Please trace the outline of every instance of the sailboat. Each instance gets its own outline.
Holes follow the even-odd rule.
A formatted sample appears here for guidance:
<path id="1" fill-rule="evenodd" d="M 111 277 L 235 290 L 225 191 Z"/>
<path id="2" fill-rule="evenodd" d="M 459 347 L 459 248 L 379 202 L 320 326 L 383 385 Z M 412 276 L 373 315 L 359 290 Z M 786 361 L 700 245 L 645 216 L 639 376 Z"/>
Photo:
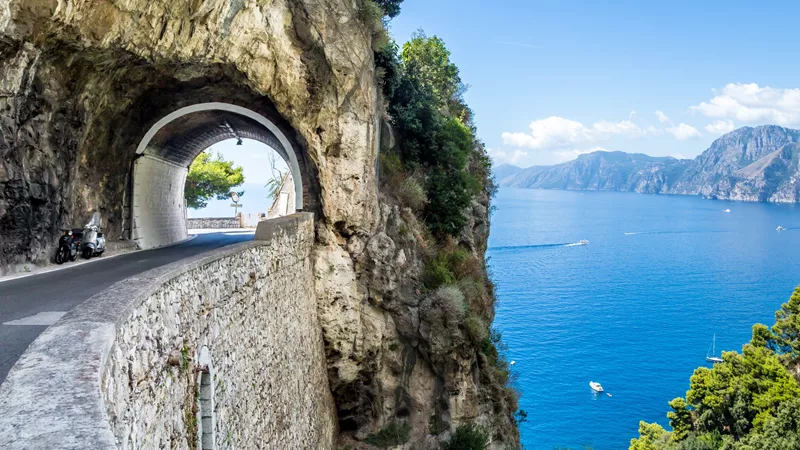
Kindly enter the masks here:
<path id="1" fill-rule="evenodd" d="M 724 361 L 721 357 L 717 356 L 716 357 L 716 352 L 715 345 L 716 335 L 714 334 L 711 347 L 710 346 L 709 352 L 707 352 L 706 360 L 710 362 L 717 363 L 723 362 Z"/>

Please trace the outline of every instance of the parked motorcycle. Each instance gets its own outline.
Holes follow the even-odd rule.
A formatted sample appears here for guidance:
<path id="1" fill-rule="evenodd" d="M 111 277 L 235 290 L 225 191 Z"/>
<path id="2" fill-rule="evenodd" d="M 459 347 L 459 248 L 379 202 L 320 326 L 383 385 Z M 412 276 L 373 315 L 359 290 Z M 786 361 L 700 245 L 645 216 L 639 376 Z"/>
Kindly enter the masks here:
<path id="1" fill-rule="evenodd" d="M 82 232 L 80 229 L 76 230 L 63 230 L 64 233 L 59 240 L 59 245 L 55 260 L 57 264 L 62 264 L 67 261 L 74 261 L 77 259 L 79 244 L 80 246 L 80 239 Z"/>
<path id="2" fill-rule="evenodd" d="M 84 258 L 89 259 L 94 256 L 101 256 L 105 250 L 105 245 L 106 243 L 104 235 L 95 224 L 84 228 L 81 243 L 81 253 Z"/>

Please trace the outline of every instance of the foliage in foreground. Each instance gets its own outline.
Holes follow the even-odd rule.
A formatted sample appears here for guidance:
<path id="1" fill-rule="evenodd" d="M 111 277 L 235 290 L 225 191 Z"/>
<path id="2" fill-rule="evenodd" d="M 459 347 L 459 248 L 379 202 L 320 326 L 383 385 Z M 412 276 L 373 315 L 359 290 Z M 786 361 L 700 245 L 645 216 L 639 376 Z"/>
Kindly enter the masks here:
<path id="1" fill-rule="evenodd" d="M 240 186 L 244 183 L 243 167 L 234 166 L 233 162 L 224 160 L 220 153 L 215 159 L 210 152 L 206 151 L 196 157 L 190 166 L 186 181 L 184 195 L 187 201 L 187 207 L 194 209 L 200 209 L 206 207 L 209 200 L 215 197 L 220 200 L 225 200 L 233 188 Z M 244 191 L 238 194 L 243 195 Z"/>
<path id="2" fill-rule="evenodd" d="M 685 399 L 677 398 L 670 402 L 671 412 L 667 413 L 673 431 L 669 432 L 657 424 L 640 423 L 639 437 L 631 441 L 630 450 L 781 450 L 800 449 L 800 386 L 798 382 L 798 352 L 800 348 L 800 286 L 776 314 L 776 322 L 771 328 L 761 324 L 754 325 L 752 340 L 743 347 L 742 353 L 730 352 L 723 353 L 724 362 L 716 364 L 713 368 L 701 367 L 696 369 L 690 380 L 690 387 Z"/>

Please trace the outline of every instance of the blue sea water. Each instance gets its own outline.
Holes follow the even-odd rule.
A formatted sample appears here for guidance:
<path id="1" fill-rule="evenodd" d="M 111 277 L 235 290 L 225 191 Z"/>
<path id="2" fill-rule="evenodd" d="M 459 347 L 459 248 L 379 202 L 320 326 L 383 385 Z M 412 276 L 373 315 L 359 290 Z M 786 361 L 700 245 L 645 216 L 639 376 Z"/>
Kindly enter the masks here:
<path id="1" fill-rule="evenodd" d="M 625 449 L 636 435 L 640 419 L 667 425 L 668 400 L 685 395 L 693 369 L 703 364 L 714 333 L 718 350 L 738 350 L 749 339 L 753 323 L 774 323 L 774 311 L 787 300 L 800 279 L 800 208 L 792 206 L 705 200 L 689 196 L 660 196 L 626 193 L 551 191 L 502 188 L 496 197 L 487 257 L 497 288 L 496 327 L 502 331 L 509 360 L 514 360 L 521 406 L 528 414 L 528 421 L 521 425 L 522 442 L 528 450 L 563 448 Z M 593 394 L 587 383 L 598 380 L 612 397 Z M 589 245 L 569 245 L 585 239 Z M 789 230 L 776 232 L 778 224 Z"/>

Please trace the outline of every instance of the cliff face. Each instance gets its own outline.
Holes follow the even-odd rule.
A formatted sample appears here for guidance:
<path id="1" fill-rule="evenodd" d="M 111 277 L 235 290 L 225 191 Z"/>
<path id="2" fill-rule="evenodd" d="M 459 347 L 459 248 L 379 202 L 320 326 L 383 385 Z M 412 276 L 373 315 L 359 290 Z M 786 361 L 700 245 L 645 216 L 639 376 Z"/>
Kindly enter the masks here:
<path id="1" fill-rule="evenodd" d="M 136 148 L 150 124 L 179 107 L 197 101 L 234 103 L 273 112 L 279 126 L 300 145 L 316 220 L 314 255 L 315 287 L 331 391 L 335 399 L 342 439 L 361 440 L 393 423 L 409 424 L 409 443 L 418 448 L 436 448 L 452 427 L 465 422 L 477 422 L 491 429 L 495 448 L 517 440 L 508 411 L 494 405 L 478 371 L 478 354 L 458 351 L 439 359 L 431 356 L 441 339 L 458 339 L 460 330 L 443 333 L 436 305 L 415 289 L 423 271 L 424 229 L 411 210 L 386 200 L 379 190 L 376 170 L 382 109 L 377 87 L 372 52 L 374 30 L 363 22 L 363 1 L 315 0 L 240 1 L 228 0 L 9 0 L 0 13 L 0 272 L 24 264 L 45 262 L 51 257 L 60 229 L 82 224 L 95 212 L 102 214 L 109 239 L 124 239 L 132 158 Z M 488 197 L 474 200 L 462 239 L 482 262 L 488 233 Z M 440 433 L 433 433 L 431 417 L 436 415 Z"/>
<path id="2" fill-rule="evenodd" d="M 785 202 L 800 202 L 796 181 L 800 175 L 797 154 L 800 131 L 776 126 L 743 127 L 719 138 L 705 151 L 694 160 L 679 160 L 672 158 L 655 158 L 644 155 L 618 152 L 598 152 L 580 156 L 577 160 L 554 166 L 528 168 L 499 180 L 502 185 L 527 188 L 629 191 L 649 193 L 700 195 L 711 198 L 748 201 Z"/>

